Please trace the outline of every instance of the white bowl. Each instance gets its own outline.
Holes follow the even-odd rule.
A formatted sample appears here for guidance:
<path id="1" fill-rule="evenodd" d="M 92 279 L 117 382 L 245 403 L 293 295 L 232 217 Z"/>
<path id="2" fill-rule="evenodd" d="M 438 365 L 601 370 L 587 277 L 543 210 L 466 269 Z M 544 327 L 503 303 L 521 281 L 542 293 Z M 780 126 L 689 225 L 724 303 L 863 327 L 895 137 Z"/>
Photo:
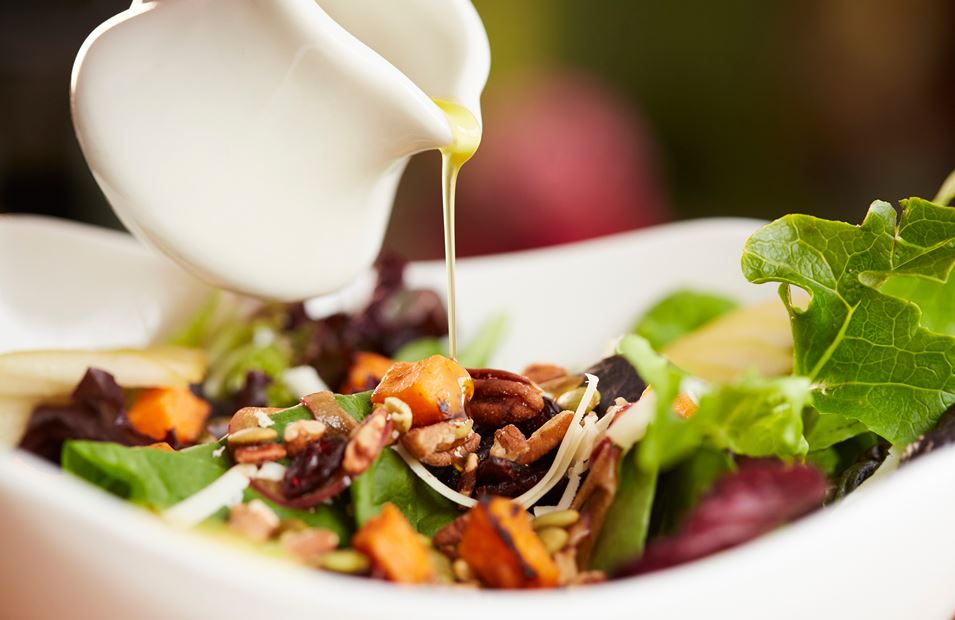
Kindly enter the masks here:
<path id="1" fill-rule="evenodd" d="M 20 451 L 0 451 L 0 556 L 3 580 L 2 618 L 178 618 L 243 620 L 317 618 L 573 618 L 927 618 L 950 619 L 955 606 L 955 536 L 950 535 L 955 510 L 955 450 L 941 450 L 865 486 L 842 503 L 746 545 L 691 564 L 631 580 L 565 591 L 520 593 L 411 588 L 305 570 L 167 527 L 152 515 L 124 503 Z M 671 225 L 558 248 L 460 261 L 459 289 L 464 339 L 488 315 L 502 309 L 511 317 L 511 331 L 493 364 L 517 370 L 528 361 L 547 360 L 579 366 L 598 359 L 611 339 L 629 328 L 634 317 L 662 293 L 683 286 L 703 287 L 753 301 L 775 293 L 744 282 L 738 264 L 743 242 L 759 223 L 751 220 L 711 219 Z M 0 352 L 31 347 L 140 345 L 158 338 L 200 302 L 205 288 L 123 235 L 41 218 L 0 216 Z M 442 289 L 443 263 L 413 264 L 409 280 Z"/>

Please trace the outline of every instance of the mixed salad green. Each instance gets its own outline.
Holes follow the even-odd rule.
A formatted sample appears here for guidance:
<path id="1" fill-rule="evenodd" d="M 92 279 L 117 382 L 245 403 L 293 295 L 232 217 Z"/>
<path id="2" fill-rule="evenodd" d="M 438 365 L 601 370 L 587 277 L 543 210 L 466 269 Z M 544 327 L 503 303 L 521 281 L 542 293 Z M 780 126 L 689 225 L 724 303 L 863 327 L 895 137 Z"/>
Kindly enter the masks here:
<path id="1" fill-rule="evenodd" d="M 955 440 L 955 222 L 955 207 L 912 197 L 899 207 L 875 201 L 860 226 L 793 214 L 760 228 L 743 247 L 742 272 L 753 283 L 778 283 L 781 303 L 742 307 L 714 292 L 679 290 L 651 307 L 617 343 L 616 354 L 579 373 L 543 362 L 515 373 L 483 368 L 505 331 L 505 319 L 493 318 L 456 362 L 445 357 L 443 310 L 436 294 L 405 289 L 395 263 L 382 264 L 378 287 L 369 305 L 358 313 L 310 319 L 302 307 L 272 307 L 231 315 L 210 304 L 175 342 L 206 351 L 209 372 L 185 399 L 203 417 L 203 432 L 190 436 L 173 416 L 150 418 L 164 394 L 150 392 L 148 409 L 139 390 L 121 389 L 107 372 L 90 369 L 68 403 L 39 405 L 20 445 L 59 462 L 65 471 L 180 524 L 217 527 L 310 566 L 408 583 L 453 583 L 499 588 L 553 587 L 589 583 L 667 568 L 740 544 L 849 494 L 875 472 Z"/>

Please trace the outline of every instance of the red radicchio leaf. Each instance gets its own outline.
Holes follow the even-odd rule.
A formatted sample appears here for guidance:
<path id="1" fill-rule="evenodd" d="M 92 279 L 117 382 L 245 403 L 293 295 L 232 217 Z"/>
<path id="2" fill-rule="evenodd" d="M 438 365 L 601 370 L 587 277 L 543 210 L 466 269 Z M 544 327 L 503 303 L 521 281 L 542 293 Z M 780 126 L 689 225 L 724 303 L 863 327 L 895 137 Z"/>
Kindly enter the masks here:
<path id="1" fill-rule="evenodd" d="M 797 464 L 791 466 L 776 460 L 746 460 L 737 471 L 719 479 L 684 520 L 675 535 L 650 542 L 643 556 L 619 572 L 620 576 L 637 575 L 681 564 L 742 544 L 821 506 L 826 496 L 827 482 L 825 475 L 813 466 Z"/>
<path id="2" fill-rule="evenodd" d="M 41 405 L 34 410 L 20 444 L 21 448 L 54 463 L 59 463 L 61 449 L 65 440 L 90 440 L 115 442 L 127 446 L 148 445 L 155 441 L 133 430 L 126 414 L 123 391 L 110 373 L 90 367 L 73 391 L 71 404 L 59 406 Z M 172 446 L 179 445 L 174 437 L 169 437 Z"/>

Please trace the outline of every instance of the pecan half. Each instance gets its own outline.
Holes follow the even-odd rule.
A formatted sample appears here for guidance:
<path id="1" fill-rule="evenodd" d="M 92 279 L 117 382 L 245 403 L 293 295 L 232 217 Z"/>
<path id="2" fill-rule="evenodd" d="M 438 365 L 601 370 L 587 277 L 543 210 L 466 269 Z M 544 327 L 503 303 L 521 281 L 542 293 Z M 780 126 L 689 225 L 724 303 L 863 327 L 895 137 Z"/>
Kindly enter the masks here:
<path id="1" fill-rule="evenodd" d="M 291 456 L 295 456 L 303 451 L 308 445 L 317 441 L 323 436 L 326 430 L 325 424 L 318 420 L 300 420 L 291 423 L 286 426 L 283 436 L 287 451 Z"/>
<path id="2" fill-rule="evenodd" d="M 564 411 L 551 418 L 529 437 L 525 438 L 519 429 L 511 424 L 495 431 L 495 442 L 489 454 L 494 457 L 509 459 L 524 465 L 534 463 L 557 447 L 561 443 L 571 423 L 574 413 L 570 411 Z"/>
<path id="3" fill-rule="evenodd" d="M 590 470 L 572 504 L 572 508 L 578 510 L 589 525 L 589 533 L 578 543 L 578 566 L 584 569 L 588 564 L 590 555 L 616 493 L 618 486 L 618 467 L 622 454 L 622 450 L 605 438 L 595 448 L 591 459 Z"/>
<path id="4" fill-rule="evenodd" d="M 318 528 L 309 528 L 298 531 L 289 531 L 282 534 L 280 540 L 283 550 L 302 562 L 307 562 L 336 548 L 340 542 L 337 534 L 329 530 Z"/>
<path id="5" fill-rule="evenodd" d="M 234 448 L 233 457 L 236 462 L 242 464 L 253 464 L 260 465 L 267 462 L 280 460 L 286 457 L 286 449 L 282 444 L 276 443 L 267 443 L 261 444 Z"/>
<path id="6" fill-rule="evenodd" d="M 448 450 L 472 433 L 473 421 L 469 419 L 457 419 L 412 429 L 402 436 L 401 443 L 415 458 L 422 460 L 435 453 Z"/>
<path id="7" fill-rule="evenodd" d="M 527 378 L 507 371 L 492 369 L 469 369 L 469 373 L 474 381 L 474 394 L 467 407 L 468 415 L 481 425 L 497 427 L 520 422 L 533 418 L 545 407 L 542 391 Z"/>
<path id="8" fill-rule="evenodd" d="M 384 407 L 376 407 L 374 411 L 354 430 L 346 446 L 342 466 L 343 471 L 348 475 L 355 476 L 365 471 L 391 439 L 392 425 L 388 413 Z"/>
<path id="9" fill-rule="evenodd" d="M 496 430 L 494 436 L 494 443 L 491 448 L 489 453 L 492 457 L 508 459 L 516 462 L 528 449 L 528 444 L 527 440 L 523 434 L 516 426 L 510 424 Z"/>
<path id="10" fill-rule="evenodd" d="M 270 507 L 260 500 L 256 499 L 247 504 L 237 504 L 230 509 L 228 524 L 232 530 L 247 538 L 256 542 L 264 542 L 269 539 L 278 528 L 280 521 L 278 517 Z"/>
<path id="11" fill-rule="evenodd" d="M 470 512 L 466 512 L 450 523 L 440 529 L 434 534 L 432 542 L 437 549 L 449 557 L 454 558 L 458 556 L 457 549 L 470 518 Z"/>
<path id="12" fill-rule="evenodd" d="M 478 454 L 471 452 L 466 459 L 458 483 L 458 491 L 464 495 L 471 496 L 476 485 L 477 479 L 477 469 L 479 462 Z"/>
<path id="13" fill-rule="evenodd" d="M 471 433 L 451 448 L 440 452 L 436 452 L 424 458 L 420 459 L 423 464 L 438 467 L 445 467 L 453 465 L 461 465 L 469 455 L 473 453 L 478 449 L 481 439 L 480 435 L 472 431 Z"/>
<path id="14" fill-rule="evenodd" d="M 538 384 L 569 375 L 567 369 L 553 364 L 541 363 L 534 363 L 526 367 L 522 374 L 530 380 Z"/>

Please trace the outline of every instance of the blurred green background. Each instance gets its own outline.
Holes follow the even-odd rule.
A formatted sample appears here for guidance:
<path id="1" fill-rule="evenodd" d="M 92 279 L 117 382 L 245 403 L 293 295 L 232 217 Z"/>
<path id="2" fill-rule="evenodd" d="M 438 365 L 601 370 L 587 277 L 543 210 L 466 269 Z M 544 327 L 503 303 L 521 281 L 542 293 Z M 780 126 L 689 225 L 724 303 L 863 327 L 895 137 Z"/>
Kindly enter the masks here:
<path id="1" fill-rule="evenodd" d="M 492 73 L 484 98 L 485 140 L 476 158 L 462 171 L 459 205 L 459 247 L 465 255 L 549 245 L 677 219 L 730 215 L 769 218 L 796 211 L 855 220 L 874 198 L 894 200 L 911 195 L 931 197 L 955 163 L 955 3 L 951 0 L 685 0 L 681 2 L 594 0 L 475 0 L 491 41 Z M 47 213 L 110 226 L 119 226 L 81 159 L 69 121 L 68 89 L 71 60 L 86 34 L 102 20 L 128 6 L 128 1 L 56 1 L 4 3 L 0 11 L 0 211 Z M 439 257 L 442 249 L 437 155 L 431 152 L 413 160 L 400 189 L 386 245 L 412 258 Z"/>

